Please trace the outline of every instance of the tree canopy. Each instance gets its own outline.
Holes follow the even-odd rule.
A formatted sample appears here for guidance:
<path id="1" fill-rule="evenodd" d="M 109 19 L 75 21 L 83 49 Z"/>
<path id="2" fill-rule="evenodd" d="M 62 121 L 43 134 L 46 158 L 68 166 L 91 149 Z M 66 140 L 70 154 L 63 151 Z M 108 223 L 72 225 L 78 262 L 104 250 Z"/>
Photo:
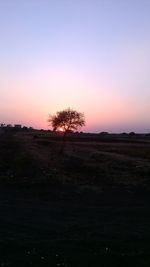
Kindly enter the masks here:
<path id="1" fill-rule="evenodd" d="M 68 131 L 72 131 L 76 130 L 81 127 L 85 125 L 85 121 L 84 114 L 72 109 L 68 108 L 67 109 L 60 111 L 59 111 L 54 115 L 50 115 L 48 121 L 52 127 L 54 131 L 62 131 L 65 133 Z"/>

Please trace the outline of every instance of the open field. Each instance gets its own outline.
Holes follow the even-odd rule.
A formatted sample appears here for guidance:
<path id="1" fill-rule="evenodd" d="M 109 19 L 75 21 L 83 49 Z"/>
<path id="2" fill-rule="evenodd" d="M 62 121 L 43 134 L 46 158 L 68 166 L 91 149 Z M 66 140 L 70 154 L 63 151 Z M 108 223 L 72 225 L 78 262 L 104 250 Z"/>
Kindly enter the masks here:
<path id="1" fill-rule="evenodd" d="M 64 154 L 60 154 L 61 139 L 55 140 L 47 136 L 42 135 L 38 137 L 31 133 L 6 133 L 0 135 L 0 178 L 1 182 L 0 193 L 0 239 L 1 257 L 0 262 L 1 266 L 102 266 L 150 266 L 150 260 L 150 144 L 149 140 L 144 141 L 130 142 L 112 141 L 108 140 L 96 142 L 95 140 L 84 141 L 78 140 L 74 141 L 67 139 Z"/>

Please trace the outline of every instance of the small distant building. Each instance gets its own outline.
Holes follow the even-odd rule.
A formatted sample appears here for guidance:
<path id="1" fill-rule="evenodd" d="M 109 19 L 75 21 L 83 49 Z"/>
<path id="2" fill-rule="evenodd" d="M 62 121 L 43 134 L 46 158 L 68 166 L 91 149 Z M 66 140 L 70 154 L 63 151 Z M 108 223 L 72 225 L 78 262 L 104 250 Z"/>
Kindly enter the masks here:
<path id="1" fill-rule="evenodd" d="M 22 127 L 22 125 L 20 124 L 16 124 L 15 123 L 14 128 L 21 129 Z"/>

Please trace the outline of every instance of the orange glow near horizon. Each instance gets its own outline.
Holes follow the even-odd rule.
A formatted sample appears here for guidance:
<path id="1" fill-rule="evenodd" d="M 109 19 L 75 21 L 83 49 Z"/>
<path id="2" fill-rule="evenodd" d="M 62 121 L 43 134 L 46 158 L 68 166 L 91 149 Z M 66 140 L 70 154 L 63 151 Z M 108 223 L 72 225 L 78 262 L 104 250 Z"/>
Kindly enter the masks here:
<path id="1" fill-rule="evenodd" d="M 47 71 L 38 71 L 31 75 L 32 76 L 18 78 L 18 76 L 13 76 L 9 81 L 5 72 L 1 92 L 0 122 L 8 124 L 20 124 L 39 129 L 51 129 L 47 122 L 49 114 L 53 114 L 69 107 L 84 113 L 86 124 L 81 130 L 90 132 L 97 131 L 128 131 L 128 129 L 136 131 L 134 127 L 139 126 L 139 117 L 141 122 L 141 128 L 147 124 L 149 111 L 150 109 L 148 105 L 139 105 L 139 101 L 136 101 L 137 99 L 129 99 L 126 95 L 121 93 L 118 87 L 111 84 L 104 85 L 100 81 L 96 80 L 92 74 L 78 73 L 74 68 L 70 69 L 51 69 L 47 68 Z M 63 132 L 62 127 L 58 131 Z"/>
<path id="2" fill-rule="evenodd" d="M 63 127 L 59 127 L 58 130 L 60 132 L 64 132 L 64 131 Z"/>

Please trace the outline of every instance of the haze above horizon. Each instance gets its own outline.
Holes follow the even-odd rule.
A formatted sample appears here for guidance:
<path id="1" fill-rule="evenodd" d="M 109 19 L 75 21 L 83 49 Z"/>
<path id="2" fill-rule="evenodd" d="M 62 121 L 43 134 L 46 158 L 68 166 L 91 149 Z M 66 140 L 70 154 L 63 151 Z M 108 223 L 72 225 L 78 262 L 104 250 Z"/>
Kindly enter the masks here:
<path id="1" fill-rule="evenodd" d="M 128 0 L 124 1 L 116 0 L 58 0 L 54 1 L 42 0 L 1 0 L 0 5 L 0 34 L 1 38 L 0 47 L 0 101 L 0 122 L 15 124 L 19 123 L 24 125 L 47 129 L 48 125 L 47 120 L 49 114 L 53 114 L 57 111 L 70 107 L 85 114 L 86 124 L 83 130 L 89 132 L 99 132 L 103 131 L 114 132 L 150 132 L 150 107 L 149 103 L 150 95 L 150 80 L 149 76 L 150 62 L 150 0 Z"/>

